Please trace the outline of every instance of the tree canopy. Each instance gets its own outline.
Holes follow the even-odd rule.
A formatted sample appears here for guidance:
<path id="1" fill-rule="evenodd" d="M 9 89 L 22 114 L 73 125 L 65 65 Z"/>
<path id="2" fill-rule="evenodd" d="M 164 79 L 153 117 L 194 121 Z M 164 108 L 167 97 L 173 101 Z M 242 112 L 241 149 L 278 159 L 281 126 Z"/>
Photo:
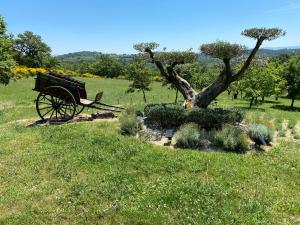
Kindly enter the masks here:
<path id="1" fill-rule="evenodd" d="M 298 55 L 296 55 L 292 57 L 285 63 L 284 62 L 283 77 L 285 78 L 286 82 L 286 88 L 288 92 L 288 95 L 292 100 L 291 106 L 293 107 L 294 101 L 296 97 L 300 95 L 300 56 Z"/>
<path id="2" fill-rule="evenodd" d="M 7 34 L 7 31 L 6 24 L 2 16 L 0 16 L 0 84 L 8 84 L 10 79 L 13 75 L 13 67 L 15 64 L 12 54 L 13 46 L 12 38 Z"/>
<path id="3" fill-rule="evenodd" d="M 48 61 L 51 56 L 51 48 L 44 42 L 43 41 L 41 36 L 37 35 L 30 31 L 26 31 L 22 34 L 19 34 L 15 40 L 15 48 L 17 52 L 17 58 L 16 56 L 17 62 L 21 65 L 22 65 L 30 67 L 45 67 L 45 62 Z"/>

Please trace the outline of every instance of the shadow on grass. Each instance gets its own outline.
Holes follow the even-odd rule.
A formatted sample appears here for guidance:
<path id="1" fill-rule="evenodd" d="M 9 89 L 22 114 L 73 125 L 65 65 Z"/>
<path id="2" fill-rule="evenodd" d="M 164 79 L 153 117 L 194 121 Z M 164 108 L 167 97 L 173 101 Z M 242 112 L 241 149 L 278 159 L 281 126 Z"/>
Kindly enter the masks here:
<path id="1" fill-rule="evenodd" d="M 258 111 L 265 112 L 266 110 L 267 109 L 254 107 L 250 108 L 245 106 L 238 106 L 240 107 L 235 107 L 235 108 L 247 111 Z"/>
<path id="2" fill-rule="evenodd" d="M 273 104 L 277 104 L 276 105 L 281 103 L 278 101 L 274 101 L 276 100 L 272 101 L 274 100 L 265 100 L 262 102 L 261 103 Z"/>
<path id="3" fill-rule="evenodd" d="M 298 112 L 300 112 L 300 107 L 292 107 L 284 105 L 275 105 L 270 108 L 272 108 L 285 111 Z"/>

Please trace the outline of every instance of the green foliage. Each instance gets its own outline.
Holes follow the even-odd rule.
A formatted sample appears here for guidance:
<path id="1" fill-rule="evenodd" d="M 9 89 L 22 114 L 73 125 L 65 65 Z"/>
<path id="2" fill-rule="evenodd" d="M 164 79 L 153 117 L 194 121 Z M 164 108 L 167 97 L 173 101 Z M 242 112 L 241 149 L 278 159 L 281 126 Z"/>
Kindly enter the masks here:
<path id="1" fill-rule="evenodd" d="M 197 124 L 202 128 L 207 129 L 220 129 L 223 125 L 228 124 L 234 124 L 242 122 L 242 121 L 244 117 L 244 112 L 240 110 L 233 110 L 218 108 L 205 109 L 199 108 L 191 108 L 186 114 L 186 116 L 185 121 L 191 123 L 189 122 L 193 122 Z"/>
<path id="2" fill-rule="evenodd" d="M 221 130 L 217 130 L 213 132 L 212 131 L 211 137 L 212 135 L 213 144 L 227 151 L 231 151 L 240 153 L 245 152 L 248 148 L 249 144 L 248 137 L 245 131 L 237 127 L 225 125 Z"/>
<path id="3" fill-rule="evenodd" d="M 13 43 L 11 37 L 7 35 L 6 23 L 5 22 L 2 16 L 0 14 L 0 84 L 5 84 L 5 85 L 9 83 L 10 78 L 12 78 L 14 73 L 13 68 L 15 64 L 12 54 L 13 50 Z"/>
<path id="4" fill-rule="evenodd" d="M 244 113 L 239 110 L 230 110 L 218 108 L 209 109 L 195 108 L 188 110 L 182 109 L 184 108 L 180 106 L 170 105 L 150 105 L 152 104 L 146 106 L 144 110 L 146 118 L 145 123 L 148 125 L 160 126 L 164 128 L 178 127 L 186 123 L 195 123 L 202 128 L 206 129 L 221 128 L 225 124 L 233 124 L 238 123 L 242 121 L 244 117 Z"/>
<path id="5" fill-rule="evenodd" d="M 179 51 L 161 52 L 156 52 L 155 55 L 155 59 L 170 65 L 174 63 L 177 64 L 193 63 L 194 62 L 197 60 L 197 54 L 195 54 L 191 49 L 189 50 L 183 51 Z"/>
<path id="6" fill-rule="evenodd" d="M 260 40 L 266 40 L 270 41 L 278 38 L 285 35 L 286 33 L 286 32 L 279 28 L 250 28 L 252 29 L 247 29 L 242 32 L 242 35 L 255 39 Z"/>
<path id="7" fill-rule="evenodd" d="M 268 127 L 264 125 L 260 124 L 249 124 L 247 127 L 247 131 L 250 138 L 257 144 L 264 144 L 263 141 L 267 144 L 268 144 L 272 141 L 273 137 L 273 131 Z"/>
<path id="8" fill-rule="evenodd" d="M 280 76 L 281 66 L 274 61 L 264 62 L 259 62 L 255 61 L 251 66 L 240 81 L 238 81 L 238 89 L 243 92 L 245 97 L 251 99 L 252 102 L 254 98 L 263 97 L 268 97 L 272 95 L 280 95 L 282 89 L 284 84 L 284 82 Z"/>
<path id="9" fill-rule="evenodd" d="M 186 148 L 197 149 L 203 147 L 203 139 L 205 139 L 207 135 L 206 135 L 204 131 L 199 129 L 198 125 L 194 123 L 184 124 L 176 133 L 175 136 L 176 144 L 175 146 L 179 148 Z"/>
<path id="10" fill-rule="evenodd" d="M 147 42 L 149 43 L 145 42 L 147 43 L 141 43 L 133 45 L 133 48 L 138 51 L 141 52 L 145 52 L 145 50 L 150 49 L 148 50 L 153 50 L 159 47 L 159 44 L 154 42 Z"/>
<path id="11" fill-rule="evenodd" d="M 287 89 L 288 93 L 288 97 L 292 98 L 294 102 L 294 100 L 295 98 L 300 95 L 300 55 L 294 55 L 296 56 L 292 56 L 285 64 L 284 62 L 283 77 L 284 77 L 286 81 L 286 85 L 285 88 Z M 293 107 L 293 103 L 292 101 L 292 105 Z"/>
<path id="12" fill-rule="evenodd" d="M 82 70 L 81 71 L 81 72 L 90 73 L 100 76 L 111 78 L 114 78 L 124 74 L 125 70 L 123 63 L 118 60 L 113 58 L 108 55 L 104 54 L 101 54 L 98 61 L 90 65 L 89 67 Z"/>
<path id="13" fill-rule="evenodd" d="M 127 93 L 131 93 L 135 91 L 135 90 L 144 92 L 143 93 L 144 101 L 147 102 L 146 98 L 145 91 L 150 91 L 151 76 L 151 71 L 145 61 L 144 61 L 140 59 L 134 59 L 128 66 L 127 78 L 132 82 L 126 92 Z"/>
<path id="14" fill-rule="evenodd" d="M 19 64 L 24 66 L 36 68 L 39 67 L 46 67 L 45 63 L 46 64 L 53 66 L 53 62 L 49 64 L 49 59 L 51 56 L 51 49 L 47 44 L 43 42 L 41 35 L 37 35 L 30 31 L 26 31 L 22 34 L 19 34 L 15 40 L 15 46 L 14 46 L 17 52 L 16 60 Z"/>
<path id="15" fill-rule="evenodd" d="M 120 126 L 121 134 L 126 135 L 136 135 L 137 133 L 140 129 L 140 127 L 137 120 L 136 113 L 134 109 L 129 107 L 125 111 L 120 117 L 119 119 L 120 123 Z"/>
<path id="16" fill-rule="evenodd" d="M 200 48 L 201 51 L 207 55 L 212 56 L 210 57 L 218 58 L 224 60 L 229 60 L 242 54 L 245 52 L 246 48 L 245 46 L 237 44 L 231 44 L 228 42 L 221 41 L 217 41 L 217 42 L 209 44 L 203 44 Z"/>
<path id="17" fill-rule="evenodd" d="M 172 128 L 181 126 L 184 123 L 185 119 L 185 110 L 183 107 L 174 105 L 165 105 L 161 104 L 163 105 L 147 105 L 144 110 L 145 116 L 146 117 L 145 121 L 145 125 L 157 127 L 156 126 L 164 128 Z"/>
<path id="18" fill-rule="evenodd" d="M 194 88 L 197 90 L 201 90 L 211 84 L 216 78 L 220 70 L 216 67 L 211 65 L 202 65 L 199 63 L 189 63 L 183 65 L 178 68 L 181 72 L 182 77 L 188 81 L 188 82 L 192 83 Z"/>

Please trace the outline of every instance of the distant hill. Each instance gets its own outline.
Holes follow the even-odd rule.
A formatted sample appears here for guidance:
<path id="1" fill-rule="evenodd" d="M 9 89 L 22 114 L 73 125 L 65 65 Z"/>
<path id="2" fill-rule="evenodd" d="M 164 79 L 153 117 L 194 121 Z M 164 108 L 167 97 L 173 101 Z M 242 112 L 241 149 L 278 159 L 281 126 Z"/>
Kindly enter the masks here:
<path id="1" fill-rule="evenodd" d="M 93 62 L 98 61 L 103 53 L 95 51 L 79 51 L 81 52 L 77 52 L 60 55 L 56 56 L 58 59 L 64 62 L 74 62 L 72 63 L 81 62 Z M 114 58 L 124 61 L 126 61 L 131 60 L 134 56 L 134 54 L 107 54 Z"/>
<path id="2" fill-rule="evenodd" d="M 91 51 L 80 51 L 82 52 L 77 52 L 60 55 L 56 56 L 56 57 L 64 63 L 77 63 L 90 62 L 94 62 L 99 60 L 102 53 L 101 52 Z M 263 55 L 269 57 L 275 57 L 281 54 L 287 54 L 289 55 L 297 53 L 300 54 L 300 47 L 296 46 L 292 48 L 287 47 L 285 48 L 268 48 L 260 49 L 258 54 Z M 125 62 L 129 61 L 136 55 L 132 54 L 108 54 L 112 57 L 120 60 Z M 199 57 L 199 61 L 204 63 L 211 62 L 216 61 L 210 57 L 206 56 L 207 55 L 200 54 Z"/>

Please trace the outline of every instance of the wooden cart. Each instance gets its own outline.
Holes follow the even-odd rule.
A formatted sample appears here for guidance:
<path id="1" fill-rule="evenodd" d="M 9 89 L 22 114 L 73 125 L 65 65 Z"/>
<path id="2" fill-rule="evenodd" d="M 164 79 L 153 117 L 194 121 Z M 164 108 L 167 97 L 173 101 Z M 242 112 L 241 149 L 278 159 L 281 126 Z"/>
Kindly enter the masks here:
<path id="1" fill-rule="evenodd" d="M 85 88 L 85 83 L 74 79 L 69 76 L 50 73 L 46 75 L 38 74 L 35 83 L 35 88 L 32 90 L 39 92 L 39 94 L 36 100 L 36 109 L 38 114 L 42 120 L 47 120 L 54 121 L 65 122 L 71 119 L 76 115 L 80 114 L 86 106 L 87 107 L 102 110 L 116 112 L 121 112 L 124 108 L 119 106 L 115 106 L 106 104 L 100 102 L 103 92 L 98 92 L 94 100 L 87 99 L 87 94 Z"/>

